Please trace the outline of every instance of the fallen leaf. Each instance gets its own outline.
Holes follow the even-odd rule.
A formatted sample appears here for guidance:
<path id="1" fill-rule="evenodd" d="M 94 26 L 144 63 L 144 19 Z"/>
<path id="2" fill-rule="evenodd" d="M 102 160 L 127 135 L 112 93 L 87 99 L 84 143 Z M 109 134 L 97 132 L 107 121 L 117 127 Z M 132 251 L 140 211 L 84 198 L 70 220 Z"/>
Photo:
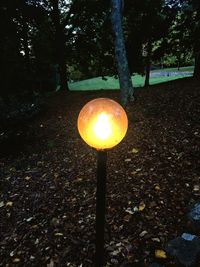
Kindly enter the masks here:
<path id="1" fill-rule="evenodd" d="M 197 192 L 198 191 L 200 190 L 200 186 L 198 185 L 194 185 L 193 191 Z"/>
<path id="2" fill-rule="evenodd" d="M 34 243 L 36 245 L 40 244 L 39 243 L 39 239 L 37 238 Z"/>
<path id="3" fill-rule="evenodd" d="M 4 206 L 4 202 L 2 200 L 0 203 L 0 208 Z"/>
<path id="4" fill-rule="evenodd" d="M 111 252 L 112 257 L 113 256 L 117 256 L 120 252 L 119 250 L 114 250 L 116 251 Z"/>
<path id="5" fill-rule="evenodd" d="M 139 151 L 138 149 L 134 148 L 131 150 L 131 153 L 137 154 Z"/>
<path id="6" fill-rule="evenodd" d="M 141 202 L 139 205 L 139 211 L 143 211 L 144 210 L 146 206 L 144 202 Z"/>
<path id="7" fill-rule="evenodd" d="M 14 258 L 13 261 L 13 263 L 19 263 L 20 262 L 20 258 Z"/>
<path id="8" fill-rule="evenodd" d="M 166 253 L 164 250 L 155 250 L 155 257 L 157 258 L 161 258 L 166 259 L 167 258 Z"/>
<path id="9" fill-rule="evenodd" d="M 140 237 L 144 237 L 148 232 L 144 230 L 145 231 L 142 231 L 139 235 Z"/>
<path id="10" fill-rule="evenodd" d="M 10 251 L 10 256 L 13 257 L 14 255 L 14 251 L 12 251 L 11 253 Z"/>
<path id="11" fill-rule="evenodd" d="M 157 185 L 154 187 L 156 188 L 154 189 L 159 191 L 160 190 L 160 186 L 158 185 Z"/>
<path id="12" fill-rule="evenodd" d="M 135 213 L 129 208 L 125 210 L 126 212 L 132 215 Z"/>
<path id="13" fill-rule="evenodd" d="M 29 222 L 34 218 L 32 217 L 28 217 L 30 218 L 26 219 L 27 222 Z"/>
<path id="14" fill-rule="evenodd" d="M 137 206 L 136 205 L 133 209 L 134 212 L 138 212 L 139 210 Z"/>
<path id="15" fill-rule="evenodd" d="M 58 232 L 53 235 L 57 236 L 63 236 L 63 233 Z"/>
<path id="16" fill-rule="evenodd" d="M 129 158 L 125 159 L 125 162 L 130 162 L 131 160 L 132 159 Z"/>
<path id="17" fill-rule="evenodd" d="M 12 207 L 13 203 L 12 201 L 8 201 L 6 204 L 7 207 Z"/>

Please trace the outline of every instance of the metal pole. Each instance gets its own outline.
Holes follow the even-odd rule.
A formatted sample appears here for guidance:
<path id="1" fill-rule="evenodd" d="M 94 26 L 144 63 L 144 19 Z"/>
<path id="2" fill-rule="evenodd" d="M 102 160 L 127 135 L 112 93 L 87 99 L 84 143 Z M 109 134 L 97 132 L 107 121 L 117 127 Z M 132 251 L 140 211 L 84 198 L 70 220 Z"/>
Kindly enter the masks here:
<path id="1" fill-rule="evenodd" d="M 96 260 L 96 267 L 103 267 L 104 263 L 104 232 L 105 222 L 106 194 L 106 170 L 107 152 L 105 151 L 98 151 L 97 154 L 97 182 L 96 203 Z"/>

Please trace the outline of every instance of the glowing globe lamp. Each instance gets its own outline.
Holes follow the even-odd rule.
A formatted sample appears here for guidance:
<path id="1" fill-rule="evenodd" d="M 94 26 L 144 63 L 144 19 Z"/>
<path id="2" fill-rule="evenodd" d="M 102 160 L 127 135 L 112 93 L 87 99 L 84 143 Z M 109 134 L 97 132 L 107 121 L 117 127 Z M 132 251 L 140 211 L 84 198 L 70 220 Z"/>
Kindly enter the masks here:
<path id="1" fill-rule="evenodd" d="M 124 137 L 127 131 L 128 125 L 128 121 L 126 113 L 122 107 L 116 102 L 108 98 L 97 98 L 87 103 L 82 109 L 78 117 L 78 130 L 83 140 L 90 146 L 97 149 L 97 180 L 96 203 L 96 246 L 95 267 L 103 267 L 105 263 L 104 260 L 104 236 L 105 220 L 106 198 L 106 186 L 107 172 L 106 168 L 107 156 L 107 150 L 119 144 Z"/>
<path id="2" fill-rule="evenodd" d="M 127 131 L 128 125 L 128 121 L 126 113 L 122 106 L 116 102 L 108 98 L 97 98 L 87 103 L 82 109 L 78 117 L 78 130 L 83 140 L 90 146 L 98 150 L 102 150 L 109 149 L 119 144 L 124 137 Z"/>

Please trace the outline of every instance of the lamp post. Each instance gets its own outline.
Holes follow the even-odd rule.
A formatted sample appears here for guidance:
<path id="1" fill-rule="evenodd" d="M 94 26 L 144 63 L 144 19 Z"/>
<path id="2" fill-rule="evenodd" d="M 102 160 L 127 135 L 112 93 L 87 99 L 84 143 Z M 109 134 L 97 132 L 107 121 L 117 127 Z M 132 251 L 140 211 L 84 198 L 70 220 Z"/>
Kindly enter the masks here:
<path id="1" fill-rule="evenodd" d="M 78 130 L 83 140 L 90 146 L 97 150 L 97 180 L 96 203 L 96 255 L 95 259 L 96 267 L 103 267 L 104 261 L 104 232 L 105 220 L 106 198 L 106 170 L 107 154 L 107 150 L 112 148 L 121 142 L 125 135 L 128 127 L 128 121 L 126 113 L 120 104 L 108 98 L 97 98 L 87 103 L 81 110 L 78 117 Z"/>

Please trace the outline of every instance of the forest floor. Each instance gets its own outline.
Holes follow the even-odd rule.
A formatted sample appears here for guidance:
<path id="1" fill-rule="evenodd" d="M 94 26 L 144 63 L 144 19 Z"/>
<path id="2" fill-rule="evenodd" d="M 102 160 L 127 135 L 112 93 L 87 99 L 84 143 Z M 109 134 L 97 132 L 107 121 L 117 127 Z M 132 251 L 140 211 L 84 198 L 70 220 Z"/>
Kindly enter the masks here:
<path id="1" fill-rule="evenodd" d="M 97 97 L 109 97 L 117 100 L 119 96 L 119 91 L 97 91 L 95 92 L 81 92 L 61 93 L 48 99 L 47 111 L 24 129 L 24 133 L 19 135 L 5 147 L 0 158 L 0 191 L 0 266 L 4 267 L 9 266 L 86 267 L 94 267 L 95 217 L 96 163 L 96 152 L 85 144 L 78 135 L 76 123 L 79 111 L 86 102 Z M 106 234 L 106 266 L 127 266 L 140 267 L 147 266 L 152 262 L 158 262 L 167 267 L 180 266 L 171 257 L 155 256 L 156 249 L 164 250 L 167 242 L 185 232 L 194 233 L 187 216 L 189 206 L 200 198 L 200 89 L 199 84 L 190 78 L 186 78 L 164 84 L 136 90 L 137 101 L 128 107 L 129 128 L 126 136 L 122 143 L 108 153 L 108 172 Z"/>

